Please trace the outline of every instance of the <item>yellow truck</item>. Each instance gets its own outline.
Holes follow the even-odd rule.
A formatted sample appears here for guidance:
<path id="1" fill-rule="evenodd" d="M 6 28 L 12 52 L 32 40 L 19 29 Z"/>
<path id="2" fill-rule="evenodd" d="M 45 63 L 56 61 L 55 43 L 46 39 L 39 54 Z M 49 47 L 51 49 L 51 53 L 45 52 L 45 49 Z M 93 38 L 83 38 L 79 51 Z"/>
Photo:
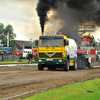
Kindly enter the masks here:
<path id="1" fill-rule="evenodd" d="M 38 57 L 38 70 L 43 70 L 45 66 L 46 68 L 47 66 L 48 70 L 55 70 L 57 68 L 63 68 L 64 71 L 68 71 L 70 69 L 76 70 L 77 68 L 77 46 L 74 40 L 74 39 L 67 38 L 67 36 L 61 34 L 61 33 L 60 31 L 59 35 L 56 33 L 52 33 L 48 32 L 50 33 L 46 33 L 46 35 L 42 35 L 39 37 L 38 46 L 38 53 L 37 51 Z"/>

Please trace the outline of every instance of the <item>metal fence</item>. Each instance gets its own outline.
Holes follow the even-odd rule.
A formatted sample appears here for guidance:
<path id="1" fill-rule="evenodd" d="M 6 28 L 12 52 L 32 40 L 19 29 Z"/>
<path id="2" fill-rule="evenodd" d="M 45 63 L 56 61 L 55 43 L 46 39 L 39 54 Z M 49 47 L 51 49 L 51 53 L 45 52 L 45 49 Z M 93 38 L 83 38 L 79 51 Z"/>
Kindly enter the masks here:
<path id="1" fill-rule="evenodd" d="M 2 61 L 2 55 L 0 55 L 0 61 Z"/>
<path id="2" fill-rule="evenodd" d="M 0 61 L 19 61 L 20 59 L 20 57 L 19 56 L 11 55 L 0 55 Z"/>

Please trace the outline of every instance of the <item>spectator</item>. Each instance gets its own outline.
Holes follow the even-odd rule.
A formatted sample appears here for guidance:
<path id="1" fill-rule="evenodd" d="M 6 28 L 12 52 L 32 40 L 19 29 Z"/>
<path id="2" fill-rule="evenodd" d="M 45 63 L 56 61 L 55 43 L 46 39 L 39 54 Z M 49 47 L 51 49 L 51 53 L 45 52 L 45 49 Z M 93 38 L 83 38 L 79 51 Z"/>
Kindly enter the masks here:
<path id="1" fill-rule="evenodd" d="M 96 54 L 96 62 L 98 62 L 98 54 Z"/>
<path id="2" fill-rule="evenodd" d="M 38 57 L 36 52 L 36 55 L 35 60 L 38 61 Z"/>
<path id="3" fill-rule="evenodd" d="M 32 58 L 33 56 L 31 52 L 30 51 L 28 55 L 29 61 L 31 60 L 32 62 Z"/>

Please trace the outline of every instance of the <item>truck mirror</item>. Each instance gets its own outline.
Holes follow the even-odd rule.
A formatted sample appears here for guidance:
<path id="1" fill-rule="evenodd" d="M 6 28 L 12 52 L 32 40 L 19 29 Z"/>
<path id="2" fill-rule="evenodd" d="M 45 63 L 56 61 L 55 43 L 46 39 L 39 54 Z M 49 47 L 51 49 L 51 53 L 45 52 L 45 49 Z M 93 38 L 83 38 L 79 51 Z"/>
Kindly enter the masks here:
<path id="1" fill-rule="evenodd" d="M 66 46 L 66 41 L 64 39 L 64 46 Z"/>
<path id="2" fill-rule="evenodd" d="M 69 41 L 66 41 L 66 45 L 69 45 Z"/>
<path id="3" fill-rule="evenodd" d="M 36 40 L 35 43 L 36 46 L 38 46 L 38 40 Z"/>

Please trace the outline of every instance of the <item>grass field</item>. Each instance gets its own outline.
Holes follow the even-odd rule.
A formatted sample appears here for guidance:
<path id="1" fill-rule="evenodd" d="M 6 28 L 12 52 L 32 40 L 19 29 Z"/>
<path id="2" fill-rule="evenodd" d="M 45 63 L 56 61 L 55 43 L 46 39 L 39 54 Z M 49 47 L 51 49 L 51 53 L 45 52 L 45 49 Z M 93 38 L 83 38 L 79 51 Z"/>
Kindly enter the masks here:
<path id="1" fill-rule="evenodd" d="M 73 84 L 66 86 L 61 87 L 63 88 L 52 90 L 47 91 L 49 92 L 45 92 L 40 94 L 36 94 L 33 96 L 29 97 L 25 99 L 16 99 L 19 100 L 100 100 L 100 79 L 94 79 L 96 80 L 92 80 L 80 83 Z"/>

